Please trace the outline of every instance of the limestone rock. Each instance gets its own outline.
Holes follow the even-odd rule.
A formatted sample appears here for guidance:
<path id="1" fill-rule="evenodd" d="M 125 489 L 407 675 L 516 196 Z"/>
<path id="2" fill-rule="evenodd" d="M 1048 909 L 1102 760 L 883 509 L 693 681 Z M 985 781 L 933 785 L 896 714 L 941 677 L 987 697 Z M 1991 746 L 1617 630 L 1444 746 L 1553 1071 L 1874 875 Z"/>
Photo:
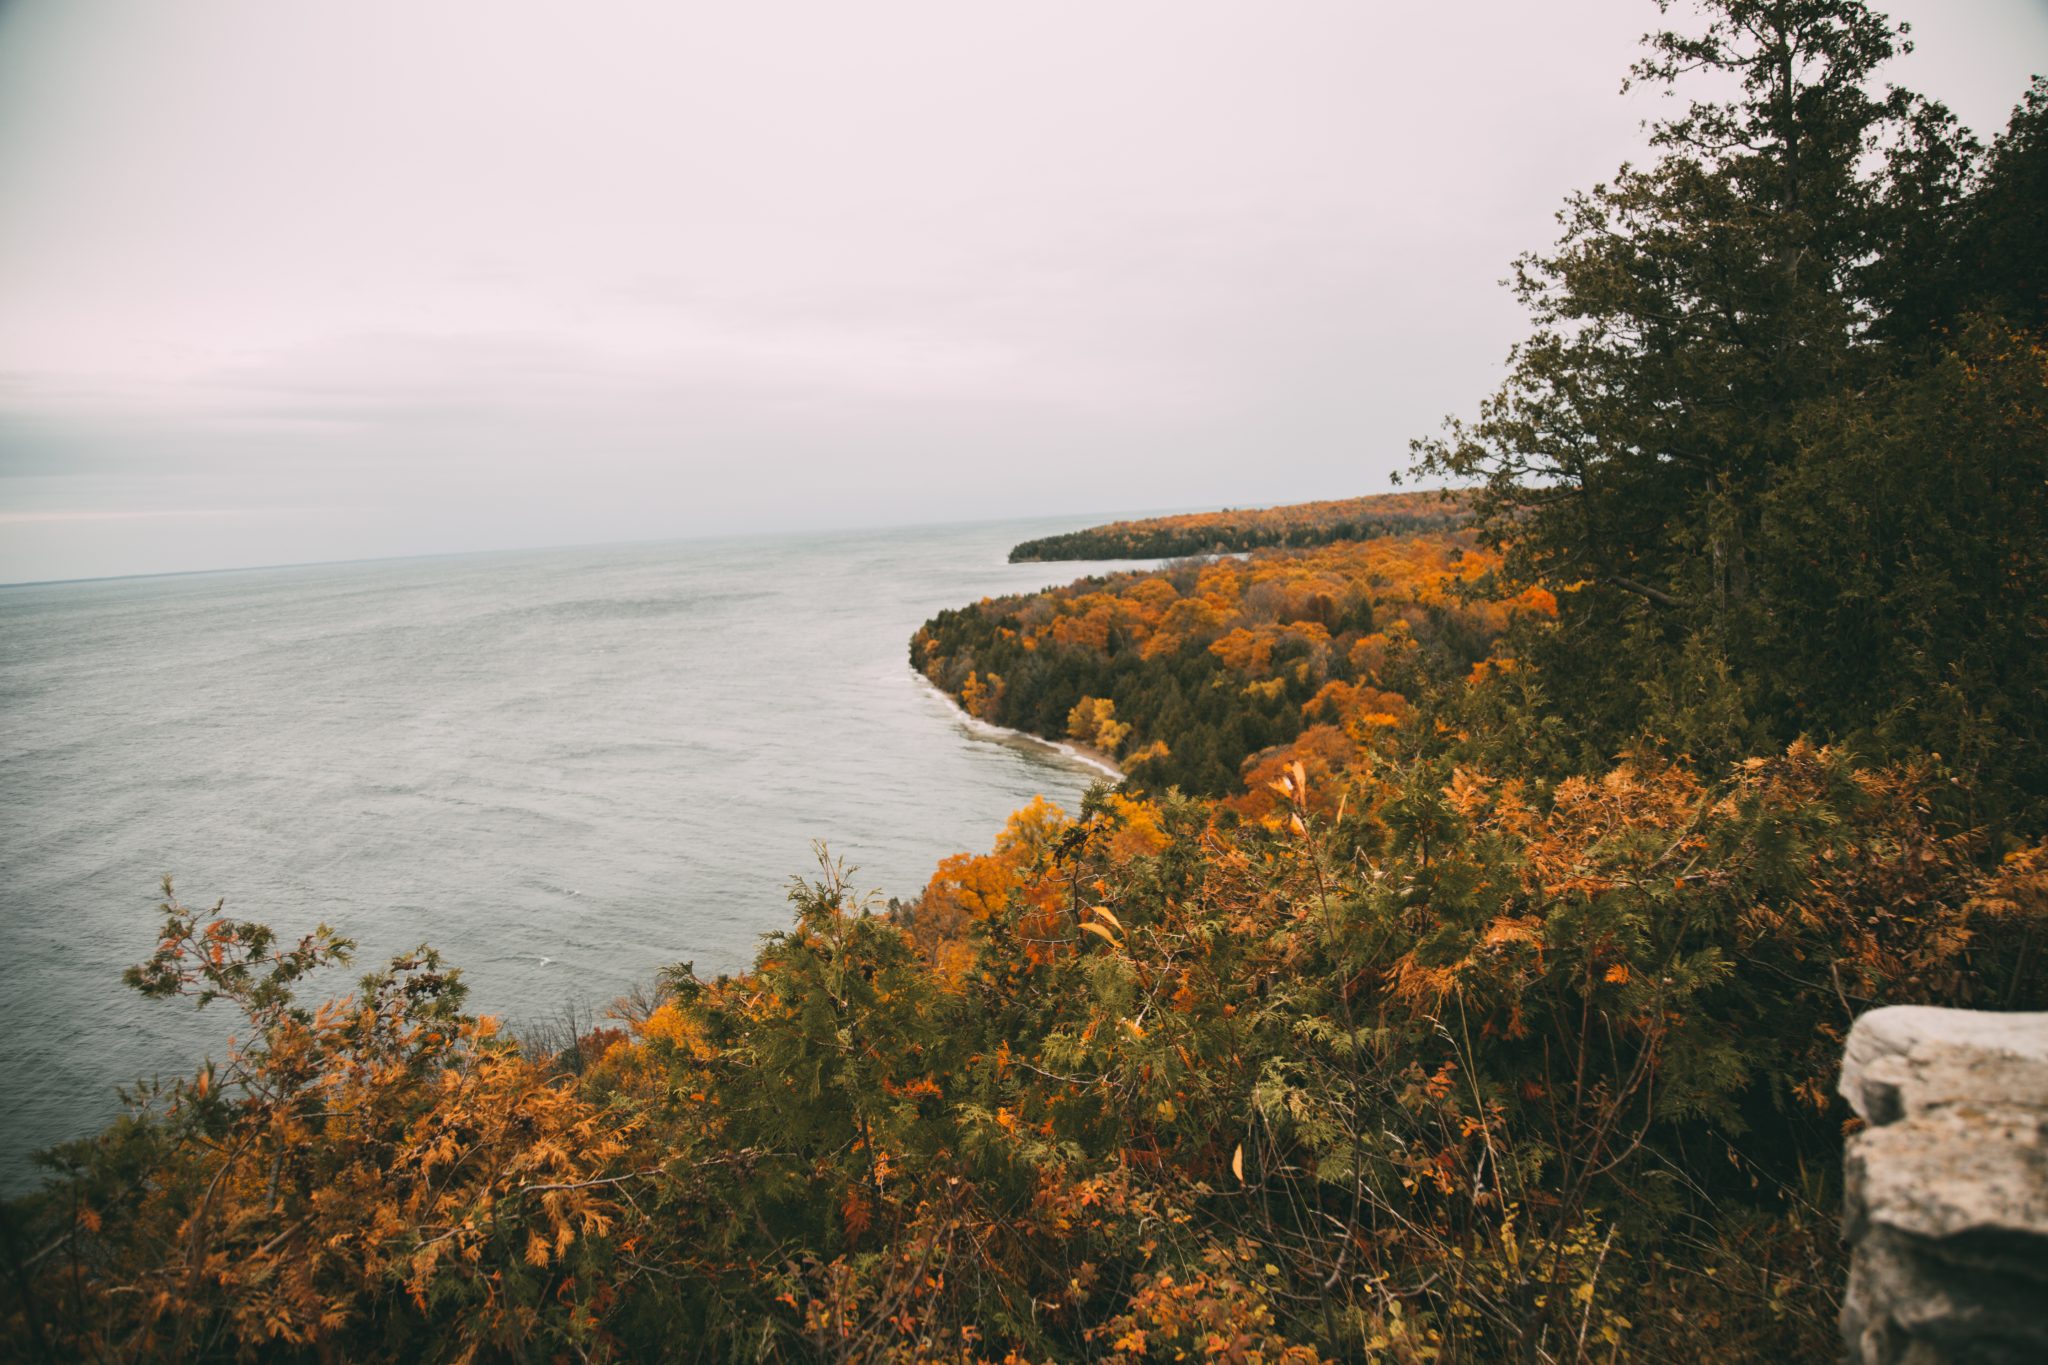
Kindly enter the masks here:
<path id="1" fill-rule="evenodd" d="M 1854 1250 L 1842 1325 L 1851 1360 L 1862 1365 L 1932 1365 L 2048 1361 L 2048 1014 L 2003 1014 L 1922 1007 L 1889 1007 L 1859 1017 L 1846 1044 L 1840 1091 L 1870 1126 L 1850 1139 L 1846 1156 L 1844 1234 Z"/>

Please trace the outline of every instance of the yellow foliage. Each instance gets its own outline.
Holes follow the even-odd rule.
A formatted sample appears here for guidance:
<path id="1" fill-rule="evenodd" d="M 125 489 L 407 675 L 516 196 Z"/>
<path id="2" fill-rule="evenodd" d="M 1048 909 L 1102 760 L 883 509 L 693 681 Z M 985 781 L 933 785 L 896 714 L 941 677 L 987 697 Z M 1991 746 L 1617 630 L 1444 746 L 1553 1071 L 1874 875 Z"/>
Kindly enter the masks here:
<path id="1" fill-rule="evenodd" d="M 1115 720 L 1114 700 L 1096 697 L 1084 697 L 1070 709 L 1067 719 L 1067 733 L 1070 738 L 1098 749 L 1113 756 L 1130 732 L 1130 725 Z"/>
<path id="2" fill-rule="evenodd" d="M 637 1026 L 636 1031 L 643 1040 L 666 1042 L 693 1060 L 709 1060 L 716 1056 L 716 1051 L 703 1038 L 701 1028 L 671 1001 L 662 1005 Z"/>
<path id="3" fill-rule="evenodd" d="M 1008 860 L 1019 869 L 1041 867 L 1068 826 L 1065 811 L 1042 795 L 1035 795 L 1029 803 L 1011 814 L 995 843 L 995 852 Z"/>

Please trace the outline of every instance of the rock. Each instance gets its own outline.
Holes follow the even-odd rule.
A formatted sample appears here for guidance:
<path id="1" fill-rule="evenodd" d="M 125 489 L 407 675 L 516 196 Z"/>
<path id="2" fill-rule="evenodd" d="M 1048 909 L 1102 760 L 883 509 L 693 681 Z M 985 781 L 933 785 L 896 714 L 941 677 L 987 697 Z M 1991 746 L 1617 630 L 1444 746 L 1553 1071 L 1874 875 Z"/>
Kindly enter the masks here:
<path id="1" fill-rule="evenodd" d="M 1845 1048 L 1840 1091 L 1869 1126 L 1849 1140 L 1846 1156 L 1844 1234 L 1853 1252 L 1841 1323 L 1851 1361 L 1864 1365 L 2002 1365 L 2048 1361 L 2048 1014 L 2004 1014 L 1922 1007 L 1888 1007 L 1858 1018 Z"/>
<path id="2" fill-rule="evenodd" d="M 1870 1011 L 1857 1019 L 1846 1044 L 1839 1091 L 1858 1114 L 1874 1126 L 1892 1123 L 1904 1116 L 1901 1084 L 1914 1086 L 1924 1108 L 1984 1092 L 1985 1079 L 1974 1073 L 1987 1066 L 2003 1071 L 2014 1063 L 2038 1073 L 2048 1070 L 2048 1013 L 2003 1013 L 1918 1006 L 1891 1006 Z M 2046 1102 L 2038 1077 L 2032 1090 L 2034 1104 Z"/>

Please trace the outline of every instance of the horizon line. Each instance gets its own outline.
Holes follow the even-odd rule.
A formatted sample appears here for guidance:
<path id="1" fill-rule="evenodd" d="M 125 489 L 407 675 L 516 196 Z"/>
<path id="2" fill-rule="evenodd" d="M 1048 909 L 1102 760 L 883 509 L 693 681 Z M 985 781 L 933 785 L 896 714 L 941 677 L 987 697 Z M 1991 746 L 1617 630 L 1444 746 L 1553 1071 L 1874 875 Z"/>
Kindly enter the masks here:
<path id="1" fill-rule="evenodd" d="M 0 581 L 0 592 L 6 590 L 286 570 L 324 568 L 534 552 L 794 537 L 844 535 L 851 531 L 814 529 L 719 531 L 619 539 L 542 542 L 466 549 L 376 554 L 304 561 L 288 561 L 109 574 L 92 574 L 55 578 Z M 1083 516 L 1110 520 L 1171 515 L 1197 509 L 1181 508 L 1118 512 L 1062 513 L 1017 517 L 990 517 L 892 523 L 858 528 L 869 533 L 1061 520 Z"/>

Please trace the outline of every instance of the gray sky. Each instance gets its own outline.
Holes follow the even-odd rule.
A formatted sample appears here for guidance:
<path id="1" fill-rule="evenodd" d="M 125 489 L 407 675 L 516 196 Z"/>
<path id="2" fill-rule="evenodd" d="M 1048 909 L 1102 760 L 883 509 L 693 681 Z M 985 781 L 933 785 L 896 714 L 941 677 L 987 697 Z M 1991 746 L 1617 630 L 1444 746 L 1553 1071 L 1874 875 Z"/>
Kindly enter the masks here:
<path id="1" fill-rule="evenodd" d="M 1558 201 L 1637 152 L 1657 95 L 1616 91 L 1655 8 L 1644 0 L 1400 5 L 1349 0 L 860 0 L 585 0 L 0 0 L 0 581 L 718 532 L 1286 501 L 1383 489 L 1413 438 L 1486 393 L 1522 323 L 1499 281 L 1514 254 L 1549 242 Z M 1913 23 L 1921 49 L 1890 73 L 1994 132 L 2048 52 L 2043 0 L 1914 0 L 1888 9 Z"/>

